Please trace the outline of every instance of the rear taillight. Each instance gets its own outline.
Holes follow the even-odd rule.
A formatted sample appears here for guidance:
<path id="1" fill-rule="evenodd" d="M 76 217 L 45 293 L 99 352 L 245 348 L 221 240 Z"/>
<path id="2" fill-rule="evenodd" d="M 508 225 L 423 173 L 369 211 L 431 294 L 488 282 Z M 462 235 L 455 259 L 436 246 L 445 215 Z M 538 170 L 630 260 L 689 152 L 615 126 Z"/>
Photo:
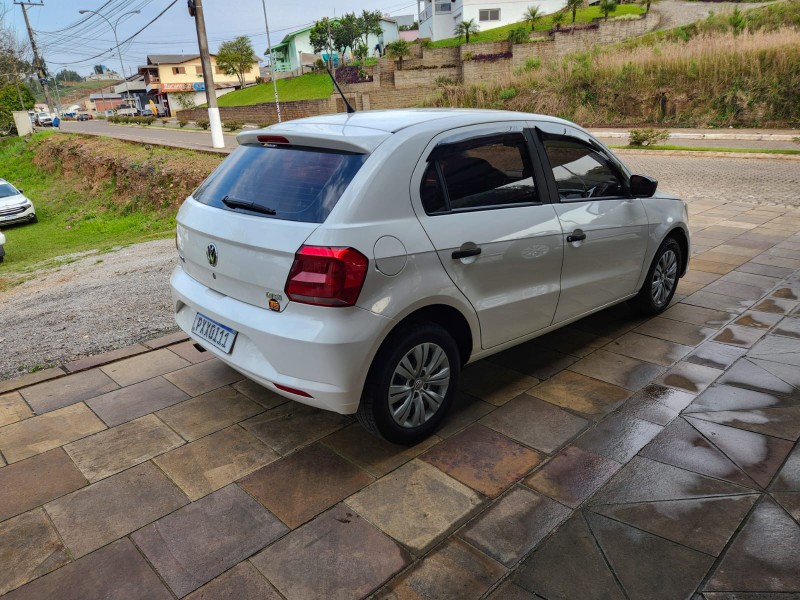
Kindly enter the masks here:
<path id="1" fill-rule="evenodd" d="M 366 277 L 369 261 L 364 255 L 352 248 L 338 248 L 307 246 L 302 246 L 296 254 L 287 282 L 285 291 L 288 297 L 293 301 L 307 304 L 336 307 L 355 305 Z"/>

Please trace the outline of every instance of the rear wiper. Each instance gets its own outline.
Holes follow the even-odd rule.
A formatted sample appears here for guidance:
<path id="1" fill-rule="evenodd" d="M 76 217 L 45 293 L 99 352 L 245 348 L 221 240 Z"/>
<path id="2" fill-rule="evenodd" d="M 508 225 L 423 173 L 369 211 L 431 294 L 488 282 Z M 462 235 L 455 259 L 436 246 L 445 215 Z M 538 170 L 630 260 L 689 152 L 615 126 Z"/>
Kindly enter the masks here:
<path id="1" fill-rule="evenodd" d="M 222 200 L 223 203 L 230 208 L 240 208 L 268 215 L 275 215 L 277 214 L 276 210 L 271 208 L 262 206 L 251 201 L 247 201 L 233 198 L 229 196 L 225 196 Z"/>

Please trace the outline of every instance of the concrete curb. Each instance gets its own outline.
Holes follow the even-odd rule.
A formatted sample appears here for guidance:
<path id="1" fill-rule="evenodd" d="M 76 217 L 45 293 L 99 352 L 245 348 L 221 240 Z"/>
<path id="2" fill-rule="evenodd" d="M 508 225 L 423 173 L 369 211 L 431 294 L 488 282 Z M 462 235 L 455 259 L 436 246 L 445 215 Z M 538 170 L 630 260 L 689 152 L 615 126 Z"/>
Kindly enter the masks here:
<path id="1" fill-rule="evenodd" d="M 800 137 L 800 132 L 796 135 L 783 134 L 755 133 L 679 133 L 671 132 L 668 140 L 685 139 L 731 140 L 770 141 L 786 141 L 791 142 L 796 137 Z M 606 131 L 589 131 L 589 133 L 598 138 L 629 138 L 629 132 L 625 131 L 612 132 Z"/>
<path id="2" fill-rule="evenodd" d="M 800 155 L 782 154 L 776 154 L 753 152 L 724 152 L 706 151 L 700 150 L 696 151 L 680 150 L 646 150 L 622 148 L 612 149 L 615 154 L 635 156 L 640 155 L 667 156 L 692 156 L 706 158 L 734 158 L 783 160 L 800 161 Z"/>

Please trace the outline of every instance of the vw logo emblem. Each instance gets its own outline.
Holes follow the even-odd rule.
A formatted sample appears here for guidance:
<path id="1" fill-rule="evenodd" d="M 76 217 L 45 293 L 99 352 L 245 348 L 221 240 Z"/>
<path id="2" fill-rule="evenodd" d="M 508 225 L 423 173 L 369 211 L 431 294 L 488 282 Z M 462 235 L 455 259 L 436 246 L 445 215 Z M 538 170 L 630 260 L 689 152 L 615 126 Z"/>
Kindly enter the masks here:
<path id="1" fill-rule="evenodd" d="M 217 264 L 218 260 L 218 256 L 217 249 L 214 243 L 210 243 L 207 247 L 206 255 L 209 264 L 214 268 Z"/>

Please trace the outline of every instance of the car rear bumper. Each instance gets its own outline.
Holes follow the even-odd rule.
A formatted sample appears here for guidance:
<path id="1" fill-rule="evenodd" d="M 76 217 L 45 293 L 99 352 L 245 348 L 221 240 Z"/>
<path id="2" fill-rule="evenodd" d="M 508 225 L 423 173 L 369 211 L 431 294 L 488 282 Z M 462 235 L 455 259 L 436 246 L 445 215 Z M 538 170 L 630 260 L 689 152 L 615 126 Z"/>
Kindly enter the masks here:
<path id="1" fill-rule="evenodd" d="M 171 283 L 176 321 L 183 331 L 228 365 L 276 393 L 301 403 L 342 414 L 352 414 L 357 410 L 367 372 L 382 334 L 391 323 L 389 319 L 360 308 L 327 308 L 310 306 L 292 302 L 281 312 L 270 311 L 215 292 L 189 276 L 179 265 L 172 274 Z M 197 311 L 237 331 L 238 335 L 230 354 L 220 351 L 192 333 L 192 327 Z M 276 384 L 310 393 L 311 398 L 279 389 Z"/>

